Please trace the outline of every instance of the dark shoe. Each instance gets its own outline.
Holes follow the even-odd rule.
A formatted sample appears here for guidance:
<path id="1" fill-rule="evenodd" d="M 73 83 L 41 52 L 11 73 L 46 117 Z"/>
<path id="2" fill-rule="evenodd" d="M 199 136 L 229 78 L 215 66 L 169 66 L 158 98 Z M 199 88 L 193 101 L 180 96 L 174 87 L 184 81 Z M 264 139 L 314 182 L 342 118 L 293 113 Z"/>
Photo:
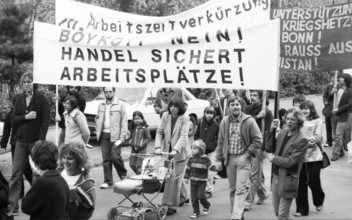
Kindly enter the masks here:
<path id="1" fill-rule="evenodd" d="M 340 158 L 334 156 L 331 158 L 331 161 L 336 161 Z"/>
<path id="2" fill-rule="evenodd" d="M 345 153 L 340 153 L 339 157 L 340 156 L 341 157 L 345 156 Z"/>
<path id="3" fill-rule="evenodd" d="M 167 215 L 172 215 L 176 213 L 177 211 L 177 210 L 170 208 L 168 208 Z"/>
<path id="4" fill-rule="evenodd" d="M 251 207 L 246 207 L 245 206 L 244 211 L 250 211 L 251 209 Z"/>
<path id="5" fill-rule="evenodd" d="M 181 207 L 186 203 L 189 203 L 189 199 L 187 199 L 185 200 L 181 202 L 180 202 L 178 206 Z"/>

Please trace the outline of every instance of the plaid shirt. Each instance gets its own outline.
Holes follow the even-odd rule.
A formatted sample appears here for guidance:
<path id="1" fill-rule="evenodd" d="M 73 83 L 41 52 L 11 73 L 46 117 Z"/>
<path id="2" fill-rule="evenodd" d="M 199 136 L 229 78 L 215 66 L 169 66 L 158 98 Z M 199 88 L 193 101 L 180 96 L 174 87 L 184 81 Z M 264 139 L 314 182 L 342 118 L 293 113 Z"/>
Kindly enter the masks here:
<path id="1" fill-rule="evenodd" d="M 229 149 L 228 147 L 229 154 L 234 155 L 244 154 L 244 150 L 241 144 L 240 127 L 240 122 L 238 118 L 236 119 L 233 118 L 231 114 L 230 118 L 229 133 Z"/>

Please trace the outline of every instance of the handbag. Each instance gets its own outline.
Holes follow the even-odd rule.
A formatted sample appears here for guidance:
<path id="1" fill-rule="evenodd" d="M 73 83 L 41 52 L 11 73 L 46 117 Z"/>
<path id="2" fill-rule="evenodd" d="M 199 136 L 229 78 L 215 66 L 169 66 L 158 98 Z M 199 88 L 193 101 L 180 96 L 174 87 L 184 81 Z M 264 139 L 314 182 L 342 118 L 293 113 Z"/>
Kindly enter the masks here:
<path id="1" fill-rule="evenodd" d="M 330 164 L 330 160 L 327 154 L 325 153 L 327 152 L 322 151 L 323 158 L 321 164 L 321 168 L 323 169 L 329 166 Z"/>
<path id="2" fill-rule="evenodd" d="M 318 142 L 317 144 L 322 153 L 323 157 L 322 161 L 321 162 L 321 168 L 323 169 L 329 166 L 330 164 L 330 160 L 328 156 L 325 151 L 323 151 L 321 143 L 322 142 Z"/>

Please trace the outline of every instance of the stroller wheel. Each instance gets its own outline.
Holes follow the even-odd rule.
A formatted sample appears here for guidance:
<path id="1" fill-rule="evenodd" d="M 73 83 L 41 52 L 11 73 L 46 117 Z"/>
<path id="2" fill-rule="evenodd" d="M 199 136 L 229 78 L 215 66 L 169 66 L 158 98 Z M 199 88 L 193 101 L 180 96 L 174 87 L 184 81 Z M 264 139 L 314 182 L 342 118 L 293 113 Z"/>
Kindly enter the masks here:
<path id="1" fill-rule="evenodd" d="M 159 206 L 157 209 L 157 218 L 160 220 L 166 219 L 165 218 L 167 214 L 167 210 L 166 206 Z"/>
<path id="2" fill-rule="evenodd" d="M 137 213 L 136 213 L 135 217 L 134 215 L 134 220 L 144 220 L 145 216 L 143 212 L 139 212 Z"/>
<path id="3" fill-rule="evenodd" d="M 108 213 L 107 216 L 108 220 L 116 220 L 118 216 L 118 212 L 116 208 L 111 208 Z"/>

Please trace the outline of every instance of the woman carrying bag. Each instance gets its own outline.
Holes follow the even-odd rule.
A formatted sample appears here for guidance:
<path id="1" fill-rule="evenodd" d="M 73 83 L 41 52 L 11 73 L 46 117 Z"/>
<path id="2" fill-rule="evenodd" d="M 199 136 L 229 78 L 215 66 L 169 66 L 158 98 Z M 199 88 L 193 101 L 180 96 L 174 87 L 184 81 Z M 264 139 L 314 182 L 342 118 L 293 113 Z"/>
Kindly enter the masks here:
<path id="1" fill-rule="evenodd" d="M 323 121 L 319 117 L 317 113 L 313 102 L 308 100 L 300 103 L 300 108 L 305 119 L 303 127 L 301 130 L 303 134 L 307 137 L 308 141 L 308 148 L 305 157 L 305 159 L 300 172 L 299 182 L 298 195 L 296 199 L 296 204 L 297 208 L 294 216 L 299 217 L 304 216 L 308 216 L 309 212 L 308 189 L 308 185 L 312 192 L 313 199 L 313 203 L 317 211 L 322 211 L 325 197 L 325 194 L 321 186 L 320 173 L 322 166 L 323 155 L 319 145 L 321 146 L 322 140 L 323 125 Z"/>

